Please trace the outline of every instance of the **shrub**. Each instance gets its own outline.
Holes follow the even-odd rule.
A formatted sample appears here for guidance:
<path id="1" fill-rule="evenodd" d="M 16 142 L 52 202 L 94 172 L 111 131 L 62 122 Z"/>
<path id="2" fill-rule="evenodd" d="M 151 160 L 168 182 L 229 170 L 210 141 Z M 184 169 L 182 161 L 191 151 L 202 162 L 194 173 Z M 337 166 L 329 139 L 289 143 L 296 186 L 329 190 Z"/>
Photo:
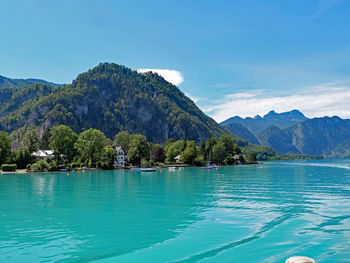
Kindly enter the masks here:
<path id="1" fill-rule="evenodd" d="M 4 164 L 1 166 L 1 170 L 4 172 L 15 172 L 17 168 L 17 165 L 15 164 Z"/>
<path id="2" fill-rule="evenodd" d="M 47 172 L 51 170 L 50 164 L 48 163 L 44 160 L 40 160 L 35 163 L 31 165 L 31 170 L 34 172 Z"/>

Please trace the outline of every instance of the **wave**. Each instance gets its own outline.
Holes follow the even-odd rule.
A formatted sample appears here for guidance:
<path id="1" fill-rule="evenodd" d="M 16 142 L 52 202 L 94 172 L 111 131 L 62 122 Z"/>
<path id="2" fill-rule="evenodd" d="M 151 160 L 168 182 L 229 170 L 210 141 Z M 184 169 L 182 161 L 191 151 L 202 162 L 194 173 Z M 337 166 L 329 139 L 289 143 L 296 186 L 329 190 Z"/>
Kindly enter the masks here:
<path id="1" fill-rule="evenodd" d="M 350 170 L 350 162 L 349 164 L 345 164 L 327 163 L 300 163 L 294 162 L 292 163 L 283 163 L 283 165 L 291 165 L 306 166 L 326 167 L 335 168 Z"/>

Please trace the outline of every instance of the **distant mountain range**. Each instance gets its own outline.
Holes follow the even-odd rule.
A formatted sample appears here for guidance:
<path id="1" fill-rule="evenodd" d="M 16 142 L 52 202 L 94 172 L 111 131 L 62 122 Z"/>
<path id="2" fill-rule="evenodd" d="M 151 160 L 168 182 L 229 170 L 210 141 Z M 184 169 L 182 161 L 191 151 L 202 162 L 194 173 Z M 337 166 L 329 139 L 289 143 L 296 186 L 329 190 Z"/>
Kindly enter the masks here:
<path id="1" fill-rule="evenodd" d="M 41 133 L 46 129 L 58 124 L 64 124 L 70 126 L 74 131 L 79 132 L 91 128 L 96 128 L 103 131 L 110 139 L 120 131 L 125 130 L 131 133 L 140 133 L 144 135 L 151 141 L 157 143 L 163 143 L 169 138 L 180 139 L 184 137 L 199 142 L 205 140 L 212 136 L 217 137 L 226 132 L 223 128 L 199 109 L 192 100 L 187 97 L 175 86 L 166 81 L 158 75 L 153 73 L 139 73 L 124 66 L 111 63 L 103 63 L 85 73 L 80 74 L 72 84 L 59 86 L 52 85 L 44 81 L 31 85 L 20 87 L 15 86 L 37 80 L 13 80 L 6 78 L 2 78 L 4 84 L 0 90 L 0 129 L 11 133 L 16 138 L 20 138 L 26 129 L 31 126 L 37 127 Z"/>
<path id="2" fill-rule="evenodd" d="M 270 147 L 280 153 L 297 153 L 315 155 L 321 155 L 327 157 L 346 157 L 350 156 L 350 120 L 338 118 L 337 116 L 308 119 L 299 110 L 294 110 L 289 112 L 279 113 L 272 111 L 263 117 L 259 116 L 252 118 L 243 118 L 236 116 L 224 121 L 220 125 L 244 139 L 250 142 Z"/>
<path id="3" fill-rule="evenodd" d="M 0 89 L 3 88 L 7 88 L 18 87 L 35 84 L 41 83 L 42 84 L 48 84 L 54 86 L 59 86 L 59 84 L 54 83 L 45 81 L 45 80 L 29 78 L 31 79 L 13 79 L 5 77 L 0 75 Z"/>

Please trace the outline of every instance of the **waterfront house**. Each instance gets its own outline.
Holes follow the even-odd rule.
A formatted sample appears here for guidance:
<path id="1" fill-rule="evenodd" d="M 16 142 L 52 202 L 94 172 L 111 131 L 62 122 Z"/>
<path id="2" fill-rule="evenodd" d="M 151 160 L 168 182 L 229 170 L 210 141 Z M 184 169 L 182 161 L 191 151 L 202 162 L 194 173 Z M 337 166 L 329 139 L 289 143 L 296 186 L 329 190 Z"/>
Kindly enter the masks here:
<path id="1" fill-rule="evenodd" d="M 54 151 L 52 150 L 40 150 L 31 154 L 34 158 L 35 157 L 42 159 L 49 158 L 53 158 L 54 156 Z"/>
<path id="2" fill-rule="evenodd" d="M 181 156 L 179 155 L 174 158 L 174 159 L 176 163 L 179 163 L 180 161 Z"/>
<path id="3" fill-rule="evenodd" d="M 122 167 L 126 166 L 127 154 L 123 147 L 119 146 L 118 147 L 114 147 L 117 153 L 116 162 L 115 160 L 114 166 L 117 167 Z"/>

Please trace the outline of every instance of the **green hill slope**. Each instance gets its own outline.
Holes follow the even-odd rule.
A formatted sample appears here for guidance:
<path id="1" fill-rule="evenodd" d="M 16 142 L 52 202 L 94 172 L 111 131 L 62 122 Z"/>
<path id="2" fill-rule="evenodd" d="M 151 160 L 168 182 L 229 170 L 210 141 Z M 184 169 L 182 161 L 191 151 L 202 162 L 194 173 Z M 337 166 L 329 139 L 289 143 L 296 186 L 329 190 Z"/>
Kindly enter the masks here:
<path id="1" fill-rule="evenodd" d="M 58 124 L 66 124 L 77 132 L 90 128 L 97 128 L 104 132 L 108 137 L 112 137 L 121 130 L 126 130 L 132 133 L 143 133 L 151 142 L 163 143 L 169 138 L 179 139 L 183 137 L 199 142 L 211 136 L 216 137 L 226 132 L 214 120 L 207 116 L 187 97 L 175 86 L 169 83 L 157 74 L 150 73 L 140 74 L 126 67 L 115 64 L 103 63 L 85 73 L 79 75 L 72 84 L 55 87 L 50 85 L 40 84 L 19 88 L 5 88 L 1 89 L 0 110 L 0 130 L 21 134 L 27 127 L 32 126 L 38 127 L 40 131 Z"/>

